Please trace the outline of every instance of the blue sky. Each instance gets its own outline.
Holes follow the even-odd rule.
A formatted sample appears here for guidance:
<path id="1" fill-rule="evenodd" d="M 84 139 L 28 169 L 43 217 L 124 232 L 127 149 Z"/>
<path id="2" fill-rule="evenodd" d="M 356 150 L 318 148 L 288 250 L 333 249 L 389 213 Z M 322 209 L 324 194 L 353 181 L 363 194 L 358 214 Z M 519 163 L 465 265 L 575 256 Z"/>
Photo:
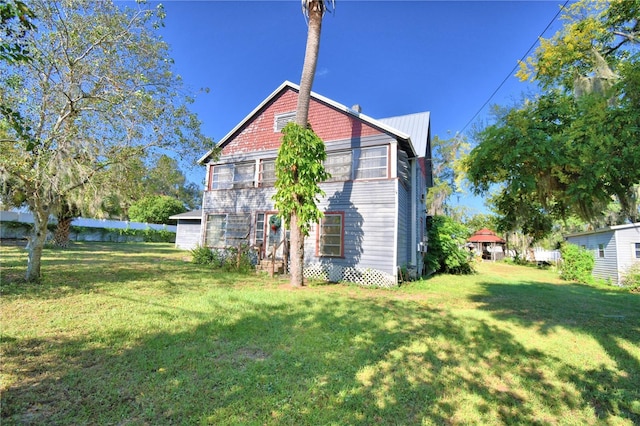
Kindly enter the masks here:
<path id="1" fill-rule="evenodd" d="M 505 79 L 555 16 L 563 1 L 362 1 L 337 0 L 335 13 L 324 18 L 314 91 L 348 106 L 359 104 L 368 116 L 379 118 L 431 110 L 433 136 L 445 138 L 462 130 Z M 176 70 L 190 89 L 209 88 L 210 93 L 198 93 L 193 109 L 199 114 L 205 134 L 218 141 L 285 80 L 299 83 L 303 63 L 307 28 L 298 0 L 276 1 L 174 1 L 164 2 L 167 18 L 160 34 L 170 46 Z M 512 104 L 529 87 L 511 75 L 489 104 Z M 483 211 L 482 202 L 476 198 L 463 196 L 458 202 L 476 211 Z M 205 171 L 197 168 L 188 173 L 190 180 L 200 184 Z M 473 123 L 489 119 L 489 107 L 484 107 Z M 544 36 L 549 38 L 561 25 L 556 20 Z M 205 152 L 192 153 L 196 160 Z"/>

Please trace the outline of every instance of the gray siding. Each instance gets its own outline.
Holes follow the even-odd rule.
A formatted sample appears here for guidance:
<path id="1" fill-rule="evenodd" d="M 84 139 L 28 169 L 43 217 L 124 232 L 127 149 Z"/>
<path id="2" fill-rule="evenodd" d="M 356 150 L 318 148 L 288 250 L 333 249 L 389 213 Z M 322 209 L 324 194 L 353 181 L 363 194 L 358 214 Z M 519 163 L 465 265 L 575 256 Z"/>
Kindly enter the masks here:
<path id="1" fill-rule="evenodd" d="M 411 265 L 411 195 L 410 190 L 406 189 L 402 184 L 398 184 L 398 232 L 397 255 L 397 265 L 401 267 Z"/>
<path id="2" fill-rule="evenodd" d="M 396 179 L 357 181 L 325 183 L 322 187 L 326 194 L 317 205 L 322 211 L 345 212 L 344 233 L 344 258 L 318 257 L 316 247 L 317 241 L 316 226 L 312 227 L 311 231 L 305 242 L 305 261 L 309 263 L 329 263 L 346 267 L 371 268 L 395 276 L 397 265 L 394 253 L 394 237 L 396 226 Z M 274 188 L 252 188 L 232 191 L 205 191 L 203 207 L 205 213 L 220 213 L 268 211 L 274 211 L 272 196 L 275 192 Z M 251 238 L 253 243 L 255 217 L 251 219 Z"/>
<path id="3" fill-rule="evenodd" d="M 631 265 L 637 262 L 640 262 L 640 259 L 635 257 L 635 244 L 640 242 L 640 226 L 635 226 L 637 227 L 616 230 L 617 251 L 618 263 L 618 272 L 621 278 Z"/>
<path id="4" fill-rule="evenodd" d="M 396 222 L 395 218 L 396 214 L 396 179 L 331 183 L 322 185 L 326 195 L 319 204 L 319 208 L 324 211 L 343 211 L 345 216 L 344 258 L 322 258 L 316 256 L 316 227 L 313 228 L 305 244 L 305 258 L 310 263 L 330 263 L 344 267 L 371 268 L 395 276 L 396 262 L 393 246 Z"/>
<path id="5" fill-rule="evenodd" d="M 200 244 L 201 220 L 197 219 L 179 219 L 178 221 L 175 246 L 179 249 L 189 250 L 194 248 Z"/>

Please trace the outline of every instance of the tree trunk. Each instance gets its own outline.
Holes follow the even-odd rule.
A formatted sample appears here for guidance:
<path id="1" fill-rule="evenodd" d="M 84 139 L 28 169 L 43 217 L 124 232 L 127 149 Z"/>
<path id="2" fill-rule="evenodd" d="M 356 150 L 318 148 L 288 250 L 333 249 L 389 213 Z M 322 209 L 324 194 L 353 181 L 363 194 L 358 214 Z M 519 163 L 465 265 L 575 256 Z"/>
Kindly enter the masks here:
<path id="1" fill-rule="evenodd" d="M 304 285 L 304 276 L 303 272 L 304 260 L 304 236 L 299 228 L 297 214 L 294 212 L 291 216 L 291 227 L 290 250 L 291 255 L 289 260 L 290 262 L 290 284 L 295 287 L 299 287 Z"/>
<path id="2" fill-rule="evenodd" d="M 54 235 L 54 244 L 59 247 L 63 248 L 67 248 L 69 243 L 69 239 L 72 220 L 73 222 L 73 217 L 59 217 Z"/>
<path id="3" fill-rule="evenodd" d="M 49 216 L 49 211 L 40 207 L 36 207 L 32 206 L 31 210 L 34 217 L 34 222 L 32 234 L 29 239 L 28 248 L 28 262 L 25 280 L 29 282 L 36 282 L 40 280 L 41 276 L 41 261 L 44 245 L 46 241 L 48 220 Z"/>
<path id="4" fill-rule="evenodd" d="M 324 12 L 324 0 L 308 0 L 308 8 L 309 14 L 308 31 L 305 55 L 297 103 L 296 116 L 296 124 L 302 127 L 308 127 L 308 116 L 310 100 L 310 95 L 315 75 L 319 49 L 322 19 Z M 304 247 L 304 235 L 298 224 L 297 214 L 294 212 L 291 217 L 291 223 L 290 268 L 291 278 L 290 282 L 292 286 L 297 287 L 304 285 L 303 279 Z"/>

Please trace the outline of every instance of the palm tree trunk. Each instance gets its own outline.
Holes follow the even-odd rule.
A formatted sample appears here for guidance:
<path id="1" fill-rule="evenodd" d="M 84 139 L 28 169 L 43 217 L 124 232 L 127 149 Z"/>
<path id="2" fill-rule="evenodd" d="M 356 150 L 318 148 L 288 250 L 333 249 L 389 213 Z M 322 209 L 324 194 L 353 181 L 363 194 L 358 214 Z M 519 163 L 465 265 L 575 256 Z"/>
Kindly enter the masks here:
<path id="1" fill-rule="evenodd" d="M 308 0 L 307 5 L 307 9 L 309 14 L 308 31 L 305 55 L 297 103 L 296 116 L 296 124 L 302 127 L 308 127 L 308 116 L 310 101 L 310 95 L 315 75 L 319 49 L 322 20 L 325 8 L 324 0 Z M 304 262 L 304 235 L 298 224 L 298 218 L 296 212 L 293 212 L 290 219 L 291 237 L 291 251 L 290 264 L 291 278 L 290 282 L 292 286 L 297 287 L 304 285 L 303 278 L 304 274 L 303 270 Z"/>

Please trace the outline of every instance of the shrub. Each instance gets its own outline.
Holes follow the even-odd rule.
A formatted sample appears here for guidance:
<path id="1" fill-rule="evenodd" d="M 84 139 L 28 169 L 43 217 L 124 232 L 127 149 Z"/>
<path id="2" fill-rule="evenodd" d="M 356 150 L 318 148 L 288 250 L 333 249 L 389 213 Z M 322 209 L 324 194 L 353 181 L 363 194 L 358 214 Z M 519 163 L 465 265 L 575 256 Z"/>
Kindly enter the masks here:
<path id="1" fill-rule="evenodd" d="M 621 284 L 623 287 L 627 287 L 633 290 L 640 290 L 640 261 L 633 264 L 624 272 Z"/>
<path id="2" fill-rule="evenodd" d="M 190 251 L 192 255 L 192 263 L 196 264 L 209 265 L 213 263 L 214 258 L 214 254 L 212 250 L 207 247 L 198 246 Z"/>
<path id="3" fill-rule="evenodd" d="M 593 281 L 592 273 L 595 262 L 594 254 L 589 251 L 576 245 L 567 243 L 562 245 L 560 250 L 561 252 L 562 261 L 560 275 L 563 280 L 576 281 L 582 283 L 592 283 Z"/>
<path id="4" fill-rule="evenodd" d="M 425 256 L 425 262 L 429 271 L 438 273 L 461 274 L 470 274 L 475 272 L 472 262 L 473 261 L 471 253 L 463 248 L 470 231 L 463 225 L 446 216 L 434 216 L 428 231 L 428 250 Z"/>

